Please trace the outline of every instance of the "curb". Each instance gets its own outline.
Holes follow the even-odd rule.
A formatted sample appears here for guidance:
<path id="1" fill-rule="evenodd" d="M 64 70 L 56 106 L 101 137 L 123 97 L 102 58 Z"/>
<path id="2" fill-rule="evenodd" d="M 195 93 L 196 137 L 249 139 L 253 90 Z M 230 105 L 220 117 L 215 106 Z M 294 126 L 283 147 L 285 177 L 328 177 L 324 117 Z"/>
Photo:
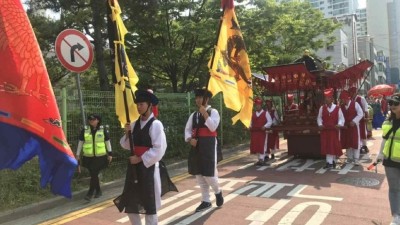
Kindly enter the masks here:
<path id="1" fill-rule="evenodd" d="M 77 201 L 82 201 L 87 191 L 88 190 L 82 190 L 71 193 L 73 198 L 69 199 L 59 196 L 46 200 L 11 210 L 2 212 L 0 212 L 0 224 L 6 223 L 24 217 L 26 217 L 42 213 L 47 210 L 55 208 L 58 206 Z M 187 160 L 183 160 L 178 162 L 167 165 L 168 171 L 171 178 L 180 175 L 187 173 Z M 249 148 L 249 144 L 241 144 L 230 148 L 226 148 L 222 149 L 223 157 L 225 160 L 238 152 L 246 150 Z M 124 186 L 125 178 L 122 178 L 117 180 L 110 182 L 102 184 L 103 191 L 110 190 L 114 188 L 122 187 Z M 82 208 L 99 203 L 94 202 L 88 204 L 81 207 Z M 106 201 L 110 199 L 110 198 L 106 198 L 101 201 Z M 54 217 L 60 216 L 62 215 L 54 215 Z M 69 212 L 64 212 L 64 214 L 71 213 Z M 112 198 L 118 196 L 116 195 L 111 197 Z M 77 210 L 76 208 L 71 211 Z"/>

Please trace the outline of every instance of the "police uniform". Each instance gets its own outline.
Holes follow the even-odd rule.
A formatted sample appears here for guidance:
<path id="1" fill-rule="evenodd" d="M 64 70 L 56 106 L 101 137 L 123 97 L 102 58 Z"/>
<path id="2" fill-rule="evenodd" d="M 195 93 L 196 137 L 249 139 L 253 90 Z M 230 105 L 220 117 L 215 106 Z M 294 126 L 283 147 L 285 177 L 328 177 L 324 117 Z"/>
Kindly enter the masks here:
<path id="1" fill-rule="evenodd" d="M 400 200 L 398 196 L 400 196 L 400 185 L 399 187 L 400 179 L 400 133 L 399 129 L 400 125 L 400 119 L 396 118 L 396 116 L 392 115 L 391 119 L 385 121 L 382 125 L 382 130 L 383 140 L 381 146 L 380 152 L 378 155 L 378 159 L 383 158 L 383 164 L 385 168 L 385 172 L 389 188 L 389 200 L 391 211 L 393 217 L 392 224 L 400 224 Z M 389 104 L 392 102 L 396 102 L 397 105 L 393 107 L 400 107 L 400 95 L 395 95 L 389 100 Z"/>
<path id="2" fill-rule="evenodd" d="M 96 119 L 99 121 L 97 127 L 87 126 L 86 125 L 80 134 L 76 155 L 79 160 L 81 154 L 82 156 L 82 166 L 88 169 L 91 177 L 89 190 L 85 198 L 86 200 L 90 200 L 95 192 L 95 197 L 100 197 L 101 195 L 100 182 L 98 176 L 101 170 L 106 168 L 109 165 L 108 156 L 112 156 L 112 150 L 110 141 L 110 137 L 108 127 L 100 125 L 101 121 L 100 116 L 94 114 L 88 115 L 88 120 Z"/>

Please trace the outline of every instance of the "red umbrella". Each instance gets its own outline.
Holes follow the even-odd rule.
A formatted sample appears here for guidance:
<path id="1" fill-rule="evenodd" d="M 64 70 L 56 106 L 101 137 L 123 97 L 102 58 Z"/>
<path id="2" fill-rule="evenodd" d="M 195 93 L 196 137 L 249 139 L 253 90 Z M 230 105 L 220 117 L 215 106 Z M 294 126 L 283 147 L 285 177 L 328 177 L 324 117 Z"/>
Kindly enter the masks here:
<path id="1" fill-rule="evenodd" d="M 368 91 L 368 96 L 377 96 L 381 95 L 385 96 L 389 96 L 394 94 L 395 88 L 392 86 L 385 84 L 382 84 L 374 86 Z"/>

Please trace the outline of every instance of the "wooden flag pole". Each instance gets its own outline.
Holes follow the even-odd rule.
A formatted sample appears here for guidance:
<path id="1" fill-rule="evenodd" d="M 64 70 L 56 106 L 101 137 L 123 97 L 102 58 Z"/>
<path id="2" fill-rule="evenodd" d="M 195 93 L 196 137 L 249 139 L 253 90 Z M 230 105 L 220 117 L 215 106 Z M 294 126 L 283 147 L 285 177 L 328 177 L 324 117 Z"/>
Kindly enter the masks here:
<path id="1" fill-rule="evenodd" d="M 112 59 L 115 59 L 115 53 L 118 57 L 118 63 L 122 77 L 126 77 L 128 78 L 125 82 L 125 87 L 123 91 L 123 97 L 125 114 L 127 123 L 130 124 L 129 108 L 128 106 L 126 89 L 129 87 L 132 91 L 129 81 L 129 76 L 126 75 L 125 70 L 125 65 L 123 65 L 121 57 L 125 57 L 125 52 L 120 49 L 124 47 L 119 43 L 117 45 L 117 50 L 113 44 L 115 41 L 121 42 L 121 38 L 117 26 L 116 21 L 112 21 L 112 19 L 108 16 L 109 24 L 108 22 L 109 36 L 109 40 L 110 48 L 114 48 L 114 51 L 111 51 L 111 55 Z M 127 136 L 128 134 L 130 150 L 132 157 L 134 154 L 133 138 L 131 132 L 131 131 L 128 131 Z M 136 165 L 132 164 L 131 165 L 132 172 L 134 183 L 138 183 L 137 172 Z M 117 83 L 115 71 L 115 61 L 112 65 L 113 79 L 114 84 Z M 110 5 L 115 8 L 114 0 L 109 0 Z M 107 8 L 109 16 L 113 15 L 109 6 Z M 110 33 L 115 35 L 113 37 Z M 113 31 L 114 32 L 110 32 L 110 30 Z M 126 65 L 126 61 L 124 59 L 125 63 Z M 133 100 L 134 98 L 136 96 L 133 96 Z"/>

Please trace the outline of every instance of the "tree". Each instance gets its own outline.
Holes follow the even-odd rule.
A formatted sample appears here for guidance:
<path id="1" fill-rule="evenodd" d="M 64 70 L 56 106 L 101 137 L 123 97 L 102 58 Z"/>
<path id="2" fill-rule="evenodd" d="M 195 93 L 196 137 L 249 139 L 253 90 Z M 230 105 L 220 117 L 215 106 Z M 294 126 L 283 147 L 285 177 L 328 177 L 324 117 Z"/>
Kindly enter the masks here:
<path id="1" fill-rule="evenodd" d="M 110 87 L 107 69 L 105 59 L 105 47 L 106 31 L 105 27 L 106 7 L 106 1 L 90 0 L 76 0 L 72 1 L 68 0 L 42 0 L 44 1 L 37 2 L 31 1 L 30 5 L 36 9 L 50 9 L 56 12 L 60 12 L 61 15 L 58 28 L 59 30 L 57 34 L 63 30 L 68 28 L 82 31 L 93 39 L 95 58 L 95 64 L 99 78 L 100 90 L 109 90 Z"/>
<path id="2" fill-rule="evenodd" d="M 219 0 L 210 1 L 204 0 L 195 1 L 191 0 L 132 0 L 128 1 L 120 1 L 124 23 L 130 33 L 125 37 L 128 56 L 139 77 L 139 86 L 145 87 L 150 84 L 153 88 L 176 92 L 185 92 L 205 84 L 209 75 L 207 64 L 216 42 L 218 24 L 222 14 Z M 323 18 L 323 14 L 308 3 L 291 2 L 278 5 L 274 0 L 252 0 L 245 6 L 240 0 L 235 9 L 241 28 L 253 71 L 261 70 L 261 66 L 289 63 L 300 57 L 304 49 L 317 50 L 335 41 L 331 33 L 341 25 L 334 24 L 332 20 Z M 105 55 L 108 51 L 104 51 L 107 37 L 105 26 L 105 1 L 85 0 L 44 0 L 37 4 L 42 7 L 58 11 L 62 10 L 59 28 L 72 28 L 83 30 L 93 38 L 96 54 L 96 65 L 100 80 L 101 91 L 109 88 L 107 70 L 112 61 L 106 61 Z"/>
<path id="3" fill-rule="evenodd" d="M 128 18 L 125 23 L 131 33 L 127 38 L 127 46 L 130 47 L 127 51 L 133 65 L 138 72 L 141 82 L 146 79 L 147 82 L 160 87 L 166 82 L 170 84 L 170 89 L 174 92 L 184 92 L 190 90 L 199 85 L 204 85 L 208 74 L 207 61 L 211 54 L 215 41 L 218 20 L 221 15 L 218 2 L 184 0 L 158 1 L 152 1 L 144 2 L 140 0 L 127 1 L 123 6 L 123 12 Z"/>
<path id="4" fill-rule="evenodd" d="M 322 12 L 312 7 L 309 3 L 293 2 L 279 4 L 272 0 L 252 0 L 250 9 L 242 10 L 240 15 L 241 19 L 241 24 L 253 69 L 261 70 L 261 67 L 264 66 L 289 63 L 300 57 L 305 49 L 316 50 L 334 42 L 335 40 L 331 33 L 341 25 L 336 24 L 330 19 L 324 18 Z"/>

